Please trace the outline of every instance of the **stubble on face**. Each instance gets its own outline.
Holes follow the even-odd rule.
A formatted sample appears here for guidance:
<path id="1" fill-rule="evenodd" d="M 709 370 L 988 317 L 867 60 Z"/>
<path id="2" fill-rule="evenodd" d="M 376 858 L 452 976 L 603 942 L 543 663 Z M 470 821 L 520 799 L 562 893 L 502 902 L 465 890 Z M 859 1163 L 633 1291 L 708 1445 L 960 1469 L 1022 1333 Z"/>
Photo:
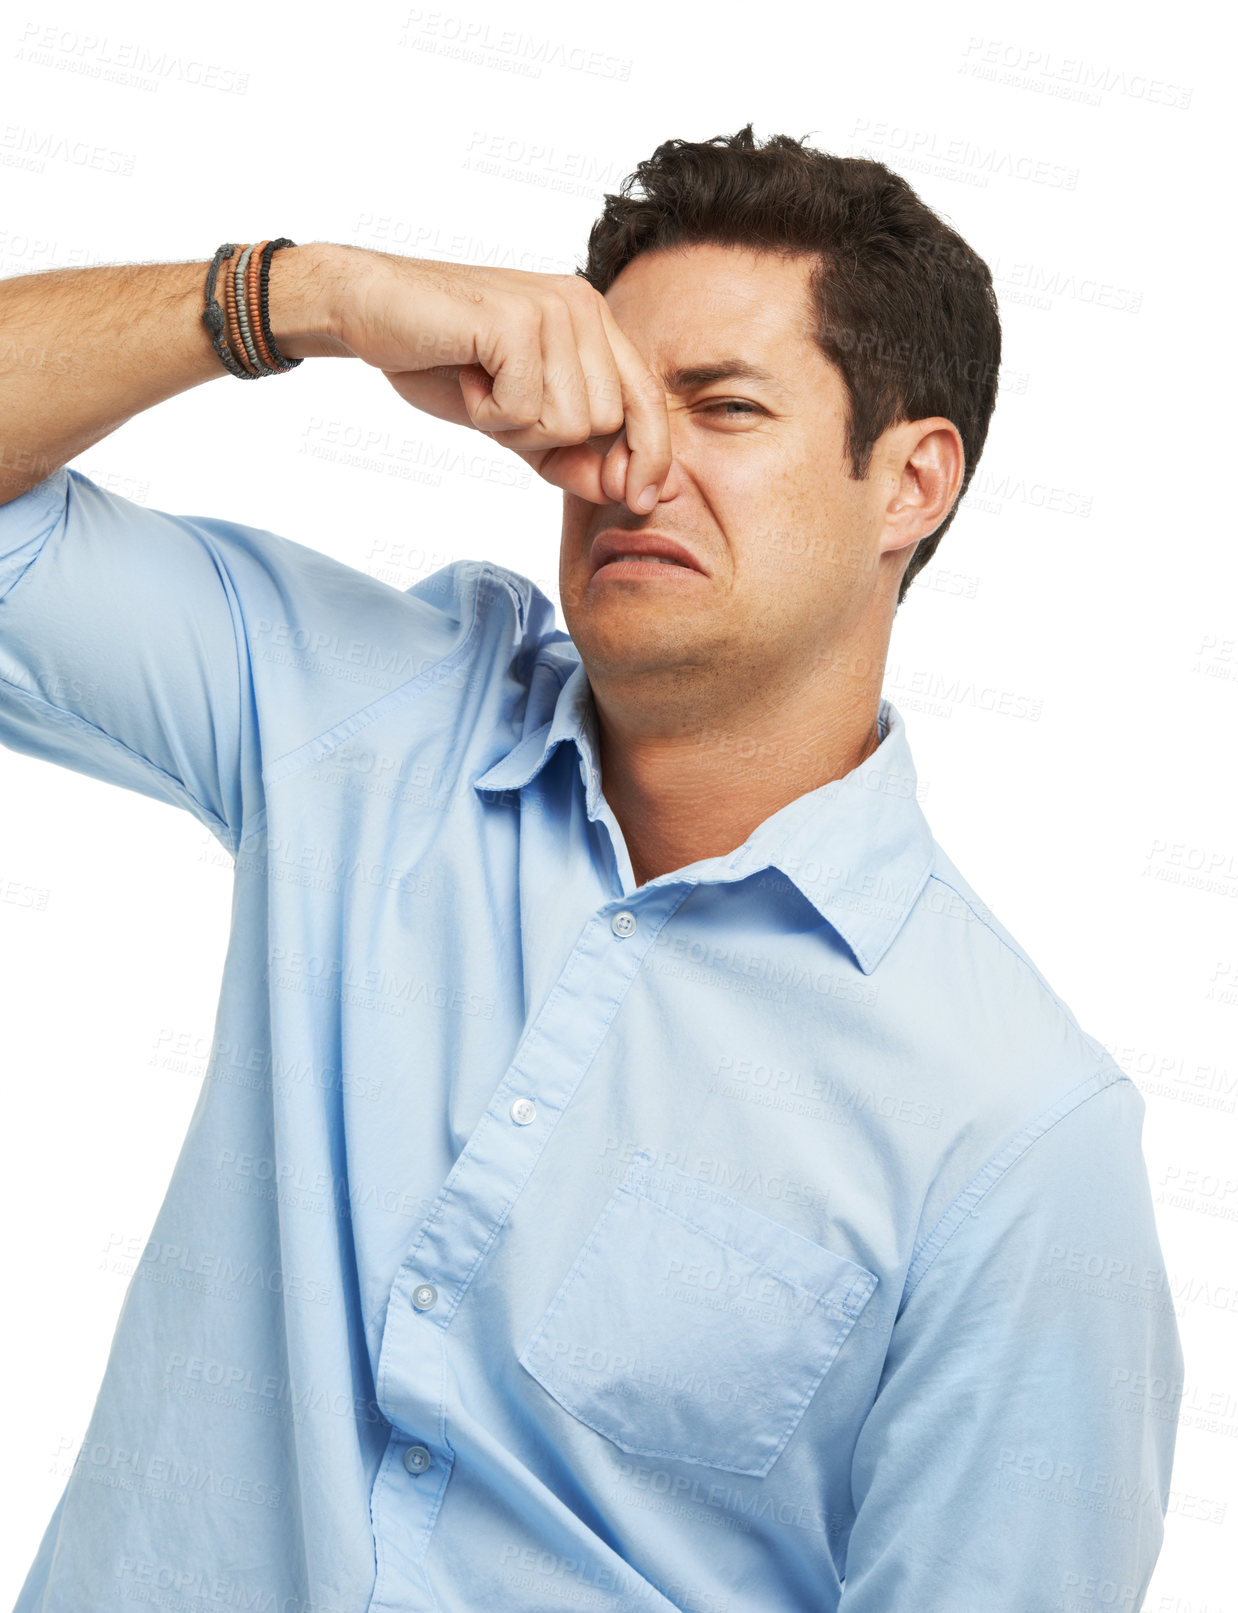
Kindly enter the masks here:
<path id="1" fill-rule="evenodd" d="M 790 692 L 845 675 L 875 591 L 877 563 L 875 486 L 852 480 L 845 451 L 846 387 L 815 341 L 808 279 L 817 259 L 709 245 L 643 254 L 627 266 L 606 295 L 615 319 L 665 386 L 674 459 L 658 505 L 642 518 L 621 504 L 598 505 L 565 493 L 560 563 L 560 593 L 564 621 L 600 698 L 625 705 L 637 700 L 654 728 L 682 733 L 745 708 L 751 722 L 776 709 Z M 709 572 L 687 578 L 591 576 L 592 540 L 609 527 L 632 533 L 657 532 L 683 543 Z M 769 377 L 722 376 L 704 381 L 680 374 L 735 359 Z"/>

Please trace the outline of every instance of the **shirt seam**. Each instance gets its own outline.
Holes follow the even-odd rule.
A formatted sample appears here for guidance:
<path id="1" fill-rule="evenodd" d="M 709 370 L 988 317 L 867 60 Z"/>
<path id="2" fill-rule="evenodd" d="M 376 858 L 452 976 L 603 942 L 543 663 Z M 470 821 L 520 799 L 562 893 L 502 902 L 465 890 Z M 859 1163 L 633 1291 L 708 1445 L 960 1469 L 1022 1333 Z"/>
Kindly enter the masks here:
<path id="1" fill-rule="evenodd" d="M 972 897 L 940 872 L 932 871 L 931 876 L 957 895 L 1000 945 L 1010 952 L 1017 962 L 1033 976 L 1045 993 L 1061 1011 L 1074 1028 L 1078 1031 L 1078 1026 L 1068 1008 L 1034 964 L 1003 936 L 991 920 L 991 916 L 985 908 L 977 906 Z"/>
<path id="2" fill-rule="evenodd" d="M 28 497 L 38 492 L 37 507 L 41 506 L 39 520 L 50 514 L 50 522 L 40 534 L 37 530 L 37 521 L 33 523 L 36 529 L 24 542 L 31 542 L 37 538 L 37 546 L 20 571 L 0 593 L 0 603 L 4 602 L 29 574 L 32 568 L 45 552 L 49 541 L 58 528 L 67 522 L 69 492 L 72 485 L 69 479 L 69 467 L 63 466 L 18 497 Z M 15 499 L 0 507 L 1 512 L 18 501 Z M 5 518 L 0 514 L 0 525 Z"/>
<path id="3" fill-rule="evenodd" d="M 615 1193 L 626 1191 L 633 1197 L 643 1199 L 661 1212 L 673 1217 L 684 1225 L 722 1247 L 736 1253 L 760 1270 L 768 1272 L 789 1287 L 818 1301 L 825 1308 L 840 1307 L 851 1320 L 855 1320 L 860 1312 L 851 1313 L 857 1289 L 867 1289 L 866 1303 L 876 1285 L 876 1275 L 824 1245 L 814 1244 L 814 1248 L 846 1266 L 853 1268 L 853 1274 L 834 1268 L 834 1279 L 841 1275 L 849 1277 L 849 1285 L 844 1295 L 831 1299 L 822 1291 L 808 1287 L 768 1261 L 757 1257 L 735 1237 L 724 1237 L 703 1221 L 692 1217 L 689 1206 L 676 1207 L 658 1198 L 657 1193 L 633 1182 L 620 1185 Z M 769 1217 L 761 1216 L 773 1227 L 798 1237 L 804 1236 Z M 751 1207 L 736 1200 L 742 1211 Z M 763 1213 L 753 1210 L 755 1216 Z"/>
<path id="4" fill-rule="evenodd" d="M 312 761 L 321 760 L 340 744 L 386 714 L 375 710 L 388 702 L 393 711 L 418 694 L 417 685 L 430 686 L 436 672 L 465 653 L 473 644 L 481 617 L 479 606 L 483 582 L 487 574 L 485 562 L 474 562 L 474 584 L 468 606 L 471 616 L 467 630 L 461 641 L 420 673 L 371 700 L 317 735 L 278 757 L 261 771 L 264 788 L 280 783 L 299 772 Z"/>
<path id="5" fill-rule="evenodd" d="M 977 906 L 977 900 L 943 874 L 933 871 L 931 876 L 960 898 L 999 945 L 1011 955 L 1019 966 L 1037 982 L 1044 996 L 1056 1011 L 1061 1024 L 1069 1030 L 1078 1045 L 1094 1059 L 1107 1056 L 1096 1040 L 1085 1032 L 1069 1006 L 1053 988 L 1035 965 L 993 922 L 994 917 L 984 905 Z"/>
<path id="6" fill-rule="evenodd" d="M 234 855 L 237 847 L 238 836 L 231 826 L 203 804 L 182 781 L 101 728 L 76 714 L 24 689 L 0 674 L 0 681 L 21 698 L 35 705 L 44 707 L 69 727 L 79 727 L 88 731 L 136 762 L 185 797 L 199 816 L 222 831 L 228 850 Z"/>
<path id="7" fill-rule="evenodd" d="M 1087 1078 L 1024 1126 L 987 1160 L 960 1192 L 913 1254 L 898 1310 L 899 1317 L 927 1272 L 964 1222 L 977 1214 L 977 1206 L 1030 1148 L 1060 1122 L 1090 1099 L 1120 1082 L 1132 1083 L 1125 1071 L 1115 1065 Z"/>

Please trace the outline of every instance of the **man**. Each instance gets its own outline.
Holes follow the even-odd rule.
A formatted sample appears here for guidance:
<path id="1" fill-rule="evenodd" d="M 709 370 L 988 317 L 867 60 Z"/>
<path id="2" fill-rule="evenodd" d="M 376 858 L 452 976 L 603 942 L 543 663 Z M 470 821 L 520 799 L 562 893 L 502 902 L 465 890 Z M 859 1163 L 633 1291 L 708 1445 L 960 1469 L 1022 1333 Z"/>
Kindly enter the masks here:
<path id="1" fill-rule="evenodd" d="M 18 1603 L 19 1613 L 114 1606 L 116 1597 L 314 1613 L 641 1608 L 716 1613 L 1008 1613 L 1139 1605 L 1163 1537 L 1174 1429 L 1130 1410 L 1122 1386 L 1182 1370 L 1140 1144 L 1143 1100 L 936 844 L 920 809 L 904 721 L 880 690 L 893 613 L 948 525 L 979 457 L 994 401 L 1001 339 L 988 269 L 882 164 L 825 155 L 747 127 L 731 138 L 663 144 L 606 205 L 577 278 L 451 266 L 321 244 L 280 248 L 270 260 L 270 336 L 284 359 L 353 355 L 381 370 L 409 403 L 507 445 L 565 492 L 559 581 L 566 633 L 540 590 L 497 560 L 456 561 L 402 592 L 271 532 L 136 508 L 63 465 L 134 412 L 225 372 L 201 319 L 207 263 L 25 276 L 0 288 L 24 349 L 73 359 L 8 375 L 0 543 L 0 740 L 187 809 L 236 856 L 234 915 L 210 1069 L 164 1203 L 129 1289 L 93 1419 Z M 1138 1304 L 1081 1289 L 1072 1272 L 1134 1272 Z"/>

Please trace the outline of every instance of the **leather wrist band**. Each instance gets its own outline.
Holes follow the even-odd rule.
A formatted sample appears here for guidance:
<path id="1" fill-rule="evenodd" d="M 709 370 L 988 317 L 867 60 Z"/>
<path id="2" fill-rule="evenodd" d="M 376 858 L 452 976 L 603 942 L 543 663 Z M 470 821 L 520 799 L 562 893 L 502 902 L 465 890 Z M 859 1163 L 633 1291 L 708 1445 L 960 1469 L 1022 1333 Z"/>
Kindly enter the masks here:
<path id="1" fill-rule="evenodd" d="M 253 378 L 248 370 L 242 367 L 234 356 L 227 337 L 226 288 L 230 278 L 228 269 L 224 266 L 225 306 L 221 306 L 215 295 L 217 280 L 221 269 L 231 258 L 236 249 L 235 243 L 224 243 L 216 251 L 208 272 L 205 291 L 205 309 L 201 317 L 211 337 L 214 350 L 229 372 L 243 379 Z"/>

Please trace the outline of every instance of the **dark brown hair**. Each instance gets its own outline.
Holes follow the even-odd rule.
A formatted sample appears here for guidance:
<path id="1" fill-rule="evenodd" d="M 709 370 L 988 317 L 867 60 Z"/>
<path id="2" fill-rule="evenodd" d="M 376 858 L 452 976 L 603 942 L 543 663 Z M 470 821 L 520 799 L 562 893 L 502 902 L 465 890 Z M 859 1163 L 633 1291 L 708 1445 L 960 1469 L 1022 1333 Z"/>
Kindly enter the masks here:
<path id="1" fill-rule="evenodd" d="M 937 416 L 953 421 L 965 447 L 965 473 L 956 502 L 935 532 L 920 540 L 901 579 L 896 608 L 951 523 L 981 455 L 996 397 L 1001 351 L 1000 317 L 988 267 L 960 236 L 920 200 L 905 179 L 878 161 L 825 154 L 783 134 L 758 144 L 748 123 L 738 133 L 701 142 L 668 140 L 623 181 L 618 194 L 605 193 L 603 211 L 590 230 L 585 265 L 576 270 L 603 295 L 630 260 L 643 252 L 705 242 L 787 252 L 816 252 L 820 259 L 810 281 L 820 349 L 841 374 L 850 399 L 847 450 L 853 480 L 868 475 L 874 443 L 892 423 Z"/>

